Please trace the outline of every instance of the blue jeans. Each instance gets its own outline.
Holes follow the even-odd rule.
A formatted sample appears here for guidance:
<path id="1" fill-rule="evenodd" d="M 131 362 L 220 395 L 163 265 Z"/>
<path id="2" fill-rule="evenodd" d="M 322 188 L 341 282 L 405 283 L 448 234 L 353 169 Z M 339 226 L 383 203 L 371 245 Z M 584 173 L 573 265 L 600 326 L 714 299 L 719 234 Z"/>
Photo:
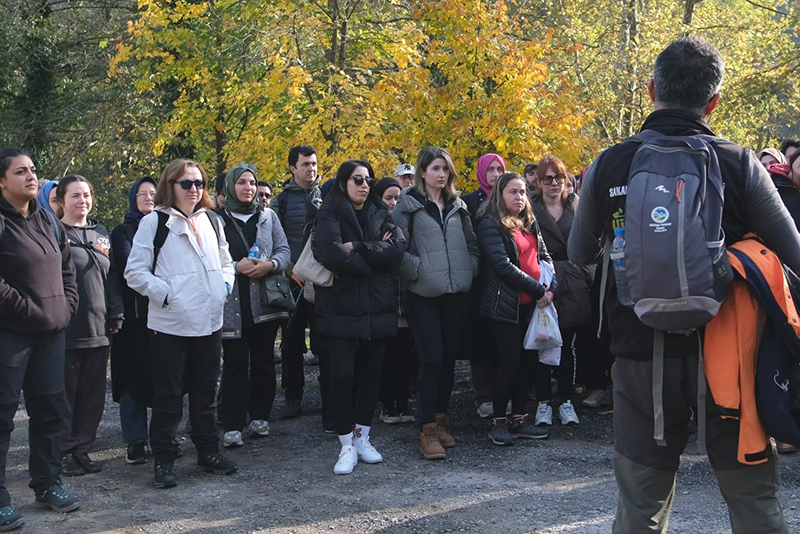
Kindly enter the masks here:
<path id="1" fill-rule="evenodd" d="M 147 441 L 148 433 L 147 406 L 134 400 L 127 391 L 123 390 L 121 394 L 119 404 L 121 429 L 123 442 L 127 445 L 139 444 Z"/>
<path id="2" fill-rule="evenodd" d="M 11 432 L 14 428 L 13 420 L 19 404 L 20 394 L 24 391 L 26 408 L 29 416 L 29 471 L 31 478 L 30 487 L 40 494 L 58 480 L 61 465 L 60 446 L 61 425 L 65 410 L 64 376 L 65 364 L 65 336 L 63 331 L 52 335 L 34 334 L 21 334 L 0 330 L 0 508 L 10 505 L 10 496 L 5 486 L 7 456 L 9 449 Z"/>

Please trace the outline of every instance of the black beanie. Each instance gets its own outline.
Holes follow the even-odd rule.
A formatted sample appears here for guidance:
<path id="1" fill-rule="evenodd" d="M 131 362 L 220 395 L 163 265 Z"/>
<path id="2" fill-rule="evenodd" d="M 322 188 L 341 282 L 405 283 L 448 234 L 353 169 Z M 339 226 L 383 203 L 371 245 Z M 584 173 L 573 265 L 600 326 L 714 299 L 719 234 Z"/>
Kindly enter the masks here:
<path id="1" fill-rule="evenodd" d="M 402 186 L 396 179 L 387 177 L 380 180 L 374 188 L 374 193 L 378 199 L 382 199 L 383 195 L 388 188 L 393 187 L 398 187 L 402 192 Z"/>

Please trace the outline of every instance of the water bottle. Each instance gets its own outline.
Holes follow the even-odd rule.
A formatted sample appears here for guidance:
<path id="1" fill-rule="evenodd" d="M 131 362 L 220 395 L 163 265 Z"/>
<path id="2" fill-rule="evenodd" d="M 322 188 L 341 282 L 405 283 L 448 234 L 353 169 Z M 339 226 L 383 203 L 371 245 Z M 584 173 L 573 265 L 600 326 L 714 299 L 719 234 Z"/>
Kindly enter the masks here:
<path id="1" fill-rule="evenodd" d="M 248 258 L 256 259 L 260 259 L 261 255 L 260 253 L 260 249 L 258 243 L 254 243 L 252 247 L 249 249 Z"/>
<path id="2" fill-rule="evenodd" d="M 632 307 L 634 303 L 632 299 L 628 282 L 626 268 L 626 263 L 624 251 L 625 245 L 625 240 L 624 236 L 625 232 L 625 228 L 619 228 L 614 230 L 615 237 L 613 241 L 610 256 L 612 261 L 618 297 L 619 301 L 624 305 Z"/>

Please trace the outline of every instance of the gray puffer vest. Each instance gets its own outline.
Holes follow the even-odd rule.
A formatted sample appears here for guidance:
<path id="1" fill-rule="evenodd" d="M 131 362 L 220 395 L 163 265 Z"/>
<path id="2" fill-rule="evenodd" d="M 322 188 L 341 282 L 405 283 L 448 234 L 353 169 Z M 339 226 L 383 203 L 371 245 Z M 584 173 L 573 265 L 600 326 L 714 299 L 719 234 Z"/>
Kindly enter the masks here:
<path id="1" fill-rule="evenodd" d="M 400 267 L 400 275 L 405 281 L 405 288 L 422 297 L 436 297 L 444 294 L 470 291 L 473 280 L 479 269 L 479 254 L 476 236 L 473 229 L 469 213 L 464 202 L 457 198 L 444 216 L 443 222 L 436 220 L 425 208 L 420 200 L 414 196 L 416 188 L 411 188 L 402 192 L 398 203 L 392 214 L 393 221 L 403 230 L 409 244 Z"/>

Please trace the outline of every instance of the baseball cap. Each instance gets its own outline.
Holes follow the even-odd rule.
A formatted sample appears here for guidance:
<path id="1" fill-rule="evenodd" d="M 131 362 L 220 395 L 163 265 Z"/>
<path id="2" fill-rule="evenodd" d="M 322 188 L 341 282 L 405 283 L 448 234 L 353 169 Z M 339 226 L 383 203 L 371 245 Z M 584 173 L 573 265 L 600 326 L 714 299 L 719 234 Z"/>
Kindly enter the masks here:
<path id="1" fill-rule="evenodd" d="M 408 174 L 415 174 L 415 169 L 413 165 L 405 163 L 397 167 L 394 173 L 394 176 L 400 176 Z"/>

